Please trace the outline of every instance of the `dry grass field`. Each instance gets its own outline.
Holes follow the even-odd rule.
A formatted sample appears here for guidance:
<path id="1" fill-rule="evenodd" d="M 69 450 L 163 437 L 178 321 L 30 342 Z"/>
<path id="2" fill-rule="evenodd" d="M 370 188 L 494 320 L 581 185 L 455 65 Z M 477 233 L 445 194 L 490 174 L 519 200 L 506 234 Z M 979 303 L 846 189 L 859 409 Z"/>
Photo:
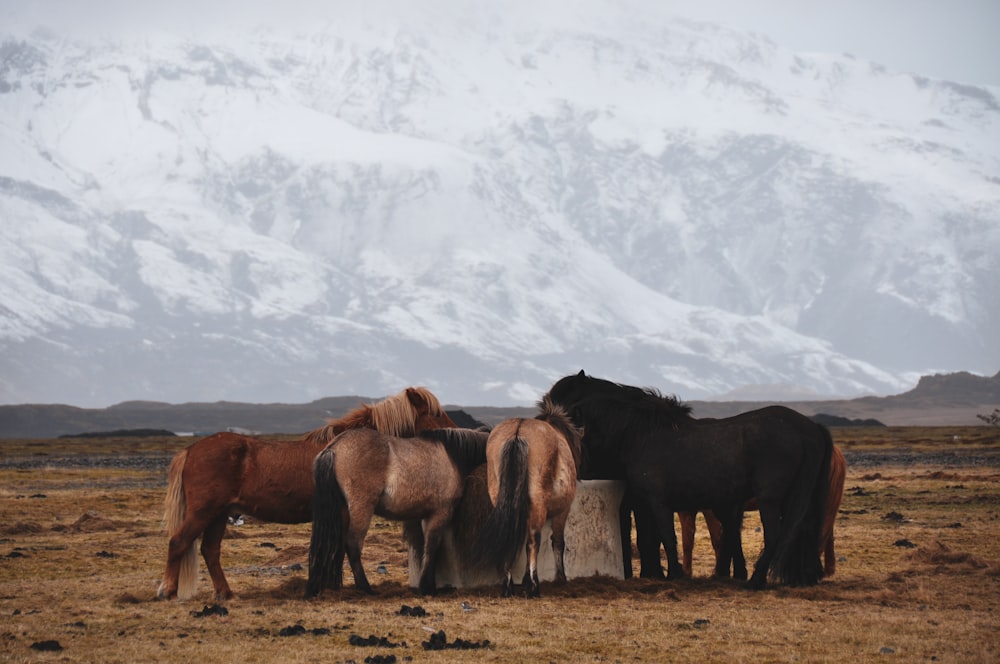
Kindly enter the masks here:
<path id="1" fill-rule="evenodd" d="M 1000 428 L 982 427 L 834 429 L 835 440 L 848 453 L 848 478 L 836 532 L 839 560 L 837 574 L 813 588 L 775 588 L 752 594 L 735 583 L 708 579 L 713 557 L 704 527 L 698 531 L 694 580 L 676 582 L 594 579 L 572 581 L 561 587 L 543 583 L 541 599 L 500 599 L 498 589 L 450 591 L 425 599 L 407 589 L 406 554 L 397 524 L 376 521 L 366 544 L 365 563 L 378 594 L 370 598 L 349 588 L 304 601 L 309 525 L 289 526 L 252 522 L 231 529 L 223 545 L 223 566 L 238 598 L 225 603 L 226 615 L 198 615 L 215 602 L 203 571 L 196 600 L 164 603 L 153 599 L 163 567 L 166 542 L 161 523 L 167 459 L 191 439 L 50 440 L 0 441 L 0 660 L 14 662 L 240 661 L 245 662 L 446 662 L 883 661 L 1000 662 Z M 427 650 L 421 645 L 442 629 L 449 645 L 459 639 L 489 645 L 475 650 Z M 757 516 L 749 514 L 743 542 L 751 560 L 760 548 Z M 422 607 L 426 616 L 400 615 L 402 605 Z M 352 645 L 352 636 L 383 641 L 383 645 Z"/>

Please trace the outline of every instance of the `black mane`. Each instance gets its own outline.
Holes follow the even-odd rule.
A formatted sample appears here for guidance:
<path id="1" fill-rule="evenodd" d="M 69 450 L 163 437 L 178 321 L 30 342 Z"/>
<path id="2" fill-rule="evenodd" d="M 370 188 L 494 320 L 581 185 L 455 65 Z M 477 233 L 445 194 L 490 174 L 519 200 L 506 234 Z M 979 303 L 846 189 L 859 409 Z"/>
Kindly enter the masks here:
<path id="1" fill-rule="evenodd" d="M 423 431 L 420 435 L 422 439 L 442 443 L 449 457 L 456 465 L 463 476 L 468 475 L 472 470 L 486 462 L 486 442 L 490 433 L 478 430 L 459 428 L 442 428 Z"/>

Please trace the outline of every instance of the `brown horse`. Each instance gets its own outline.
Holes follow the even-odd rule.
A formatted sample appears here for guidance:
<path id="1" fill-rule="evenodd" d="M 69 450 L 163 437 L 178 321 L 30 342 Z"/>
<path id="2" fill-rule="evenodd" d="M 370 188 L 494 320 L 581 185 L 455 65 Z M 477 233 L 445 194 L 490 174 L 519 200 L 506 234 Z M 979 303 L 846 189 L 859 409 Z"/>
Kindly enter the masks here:
<path id="1" fill-rule="evenodd" d="M 526 549 L 527 561 L 522 586 L 528 596 L 539 596 L 540 592 L 537 564 L 543 525 L 551 518 L 551 537 L 557 583 L 566 581 L 564 564 L 565 526 L 576 491 L 583 432 L 574 425 L 564 410 L 546 397 L 539 403 L 540 412 L 535 419 L 512 418 L 500 423 L 492 430 L 487 443 L 487 478 L 489 498 L 494 508 L 480 532 L 476 547 L 475 559 L 494 565 L 504 576 L 502 595 L 509 598 L 513 591 L 512 567 L 522 547 Z"/>
<path id="2" fill-rule="evenodd" d="M 824 576 L 829 577 L 836 573 L 836 558 L 834 544 L 834 524 L 842 500 L 846 474 L 846 460 L 841 450 L 834 445 L 831 456 L 830 469 L 830 481 L 821 534 L 820 549 L 823 553 L 824 561 Z M 682 535 L 682 565 L 686 576 L 692 577 L 692 557 L 696 526 L 695 522 L 696 512 L 678 512 Z M 717 560 L 717 568 L 722 542 L 722 525 L 710 509 L 703 512 Z M 757 509 L 755 501 L 751 500 L 745 508 L 749 511 Z M 740 565 L 740 560 L 736 559 L 733 565 Z M 745 570 L 745 560 L 743 564 Z"/>
<path id="3" fill-rule="evenodd" d="M 199 440 L 175 455 L 169 470 L 165 517 L 169 539 L 166 570 L 157 594 L 161 599 L 188 598 L 194 595 L 198 569 L 197 544 L 201 538 L 201 552 L 212 580 L 217 601 L 233 597 L 220 563 L 220 549 L 229 514 L 247 514 L 263 521 L 282 523 L 301 523 L 310 521 L 313 495 L 313 462 L 317 454 L 340 432 L 360 427 L 369 427 L 395 435 L 408 436 L 430 428 L 455 426 L 428 389 L 411 387 L 374 405 L 365 404 L 294 441 L 265 440 L 232 433 L 218 433 Z"/>
<path id="4" fill-rule="evenodd" d="M 314 469 L 315 490 L 306 597 L 315 597 L 325 588 L 340 589 L 343 583 L 343 560 L 346 552 L 357 589 L 373 593 L 361 562 L 363 542 L 374 514 L 393 520 L 421 520 L 424 548 L 419 586 L 421 594 L 432 594 L 436 591 L 435 570 L 442 531 L 450 522 L 463 491 L 466 476 L 485 461 L 486 433 L 467 429 L 442 429 L 426 431 L 414 438 L 401 438 L 366 429 L 355 429 L 341 434 L 316 457 Z"/>

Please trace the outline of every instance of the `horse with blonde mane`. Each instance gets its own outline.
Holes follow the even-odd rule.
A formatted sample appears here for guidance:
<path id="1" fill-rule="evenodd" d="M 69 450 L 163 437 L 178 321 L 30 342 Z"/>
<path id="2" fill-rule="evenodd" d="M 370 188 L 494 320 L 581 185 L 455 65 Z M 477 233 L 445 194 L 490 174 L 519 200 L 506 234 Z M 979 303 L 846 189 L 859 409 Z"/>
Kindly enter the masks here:
<path id="1" fill-rule="evenodd" d="M 313 483 L 313 462 L 318 453 L 339 434 L 347 430 L 364 427 L 399 436 L 413 436 L 425 430 L 455 426 L 432 392 L 423 387 L 410 387 L 402 392 L 375 404 L 363 404 L 340 418 L 331 420 L 324 426 L 306 434 L 300 440 L 277 441 L 224 432 L 201 439 L 176 454 L 170 466 L 165 506 L 165 520 L 169 538 L 166 571 L 156 596 L 166 599 L 187 599 L 195 595 L 198 567 L 197 548 L 198 542 L 212 581 L 217 600 L 227 600 L 233 596 L 220 562 L 221 543 L 230 514 L 238 513 L 252 516 L 262 521 L 281 523 L 305 523 L 312 519 Z"/>

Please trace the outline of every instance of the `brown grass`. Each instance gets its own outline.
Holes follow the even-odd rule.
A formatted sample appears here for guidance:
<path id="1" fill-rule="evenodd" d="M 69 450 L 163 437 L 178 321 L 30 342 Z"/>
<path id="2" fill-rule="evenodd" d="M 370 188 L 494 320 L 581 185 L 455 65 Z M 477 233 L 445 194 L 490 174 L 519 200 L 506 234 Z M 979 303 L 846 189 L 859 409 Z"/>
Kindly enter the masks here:
<path id="1" fill-rule="evenodd" d="M 633 662 L 638 661 L 921 661 L 992 662 L 1000 660 L 997 613 L 1000 609 L 1000 469 L 995 465 L 947 468 L 920 464 L 848 470 L 847 489 L 836 533 L 840 561 L 837 575 L 810 589 L 779 588 L 751 594 L 734 583 L 708 579 L 713 559 L 704 526 L 699 527 L 694 580 L 670 583 L 635 580 L 584 579 L 559 586 L 543 583 L 541 599 L 501 599 L 497 589 L 461 590 L 423 599 L 407 588 L 406 554 L 397 525 L 376 520 L 368 539 L 364 560 L 378 595 L 370 598 L 350 589 L 303 601 L 309 527 L 247 522 L 223 542 L 223 564 L 238 598 L 227 603 L 228 616 L 194 617 L 192 613 L 214 603 L 203 571 L 197 600 L 183 603 L 153 601 L 166 553 L 161 521 L 165 471 L 51 467 L 28 471 L 0 467 L 0 661 L 130 662 L 137 661 L 362 662 L 371 655 L 395 655 L 400 662 L 527 661 Z M 984 448 L 999 445 L 970 429 L 892 428 L 866 436 L 855 430 L 835 430 L 838 443 L 850 447 L 935 449 L 962 444 Z M 0 443 L 0 459 L 118 451 L 124 454 L 161 454 L 183 446 L 177 441 L 121 442 L 13 441 Z M 491 641 L 490 648 L 473 651 L 424 651 L 420 645 L 435 630 L 444 630 L 449 640 Z M 761 544 L 756 515 L 750 514 L 745 524 L 744 545 L 752 559 Z M 385 637 L 406 647 L 359 647 L 348 644 L 350 635 Z M 279 636 L 280 629 L 297 624 L 329 633 Z M 402 604 L 423 606 L 428 616 L 419 618 L 398 615 Z M 41 653 L 30 646 L 52 639 L 63 650 Z M 374 571 L 382 563 L 389 574 Z"/>

